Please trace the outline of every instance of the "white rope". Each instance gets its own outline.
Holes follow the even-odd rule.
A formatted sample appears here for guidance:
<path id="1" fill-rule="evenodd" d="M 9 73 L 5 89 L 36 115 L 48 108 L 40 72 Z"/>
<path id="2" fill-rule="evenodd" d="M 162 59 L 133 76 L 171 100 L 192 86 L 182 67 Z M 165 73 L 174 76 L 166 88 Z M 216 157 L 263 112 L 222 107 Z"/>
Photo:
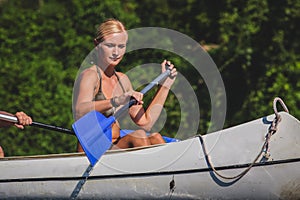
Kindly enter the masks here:
<path id="1" fill-rule="evenodd" d="M 259 153 L 255 159 L 253 161 L 245 170 L 238 174 L 234 176 L 226 176 L 221 174 L 216 170 L 211 161 L 209 156 L 208 156 L 204 142 L 204 141 L 201 135 L 200 136 L 203 143 L 203 147 L 204 153 L 206 157 L 208 162 L 215 174 L 224 179 L 235 179 L 240 178 L 246 174 L 253 166 L 262 155 L 266 158 L 268 159 L 270 154 L 270 149 L 269 142 L 271 137 L 277 130 L 277 126 L 281 119 L 280 114 L 279 116 L 278 111 L 276 105 L 278 101 L 286 112 L 289 112 L 287 107 L 284 103 L 282 99 L 278 97 L 276 97 L 273 102 L 273 108 L 275 113 L 275 117 L 274 119 L 267 135 L 264 143 Z"/>
<path id="2" fill-rule="evenodd" d="M 289 111 L 287 107 L 281 98 L 277 97 L 275 98 L 274 99 L 273 103 L 273 107 L 276 117 L 278 114 L 277 105 L 276 105 L 278 101 L 280 103 L 283 108 L 285 112 L 289 113 Z"/>

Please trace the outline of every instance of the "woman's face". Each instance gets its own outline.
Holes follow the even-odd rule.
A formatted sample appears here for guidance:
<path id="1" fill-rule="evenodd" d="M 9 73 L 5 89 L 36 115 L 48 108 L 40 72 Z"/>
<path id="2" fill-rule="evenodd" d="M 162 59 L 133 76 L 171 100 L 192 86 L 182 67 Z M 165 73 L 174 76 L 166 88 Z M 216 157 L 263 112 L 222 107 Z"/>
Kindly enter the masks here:
<path id="1" fill-rule="evenodd" d="M 126 32 L 121 32 L 123 33 L 117 33 L 111 34 L 105 37 L 104 36 L 104 41 L 99 45 L 100 49 L 100 53 L 101 59 L 104 65 L 106 65 L 102 67 L 115 66 L 122 60 L 126 50 L 126 45 L 128 37 Z"/>

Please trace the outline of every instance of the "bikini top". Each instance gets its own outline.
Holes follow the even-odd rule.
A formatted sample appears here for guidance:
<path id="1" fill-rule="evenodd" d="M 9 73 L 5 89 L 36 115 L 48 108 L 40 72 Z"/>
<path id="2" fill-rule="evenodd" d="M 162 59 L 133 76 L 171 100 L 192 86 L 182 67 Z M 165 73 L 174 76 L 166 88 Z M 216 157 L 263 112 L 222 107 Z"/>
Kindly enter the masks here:
<path id="1" fill-rule="evenodd" d="M 107 99 L 102 91 L 102 78 L 100 70 L 98 66 L 96 66 L 97 72 L 99 76 L 99 89 L 93 100 L 96 101 L 105 100 Z M 104 116 L 108 117 L 114 114 L 115 110 L 115 108 L 112 108 L 102 113 Z M 119 78 L 119 77 L 116 72 L 114 72 L 114 76 L 115 74 L 117 78 L 123 91 L 124 94 L 125 92 L 125 90 Z"/>

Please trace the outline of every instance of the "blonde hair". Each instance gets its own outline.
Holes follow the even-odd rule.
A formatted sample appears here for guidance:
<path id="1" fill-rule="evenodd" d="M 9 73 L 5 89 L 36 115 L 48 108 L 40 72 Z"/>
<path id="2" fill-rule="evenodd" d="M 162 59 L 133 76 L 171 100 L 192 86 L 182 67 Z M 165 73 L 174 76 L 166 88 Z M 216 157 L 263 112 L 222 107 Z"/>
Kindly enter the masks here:
<path id="1" fill-rule="evenodd" d="M 97 34 L 95 39 L 94 40 L 95 45 L 97 45 L 102 42 L 104 41 L 104 37 L 108 36 L 108 35 L 116 33 L 120 33 L 126 31 L 126 29 L 124 25 L 120 21 L 116 19 L 111 18 L 106 20 L 98 26 L 97 30 Z"/>

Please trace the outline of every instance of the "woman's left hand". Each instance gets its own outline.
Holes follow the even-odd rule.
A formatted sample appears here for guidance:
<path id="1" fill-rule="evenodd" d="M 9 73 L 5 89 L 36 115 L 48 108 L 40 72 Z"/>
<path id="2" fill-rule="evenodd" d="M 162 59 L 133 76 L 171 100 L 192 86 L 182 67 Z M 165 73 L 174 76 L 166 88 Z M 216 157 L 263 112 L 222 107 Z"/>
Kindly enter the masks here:
<path id="1" fill-rule="evenodd" d="M 175 80 L 177 75 L 177 71 L 175 67 L 170 61 L 164 60 L 161 64 L 162 68 L 162 72 L 167 71 L 166 66 L 168 66 L 168 68 L 169 68 L 171 72 L 169 76 L 163 83 L 162 85 L 167 88 L 170 89 L 173 84 Z"/>

